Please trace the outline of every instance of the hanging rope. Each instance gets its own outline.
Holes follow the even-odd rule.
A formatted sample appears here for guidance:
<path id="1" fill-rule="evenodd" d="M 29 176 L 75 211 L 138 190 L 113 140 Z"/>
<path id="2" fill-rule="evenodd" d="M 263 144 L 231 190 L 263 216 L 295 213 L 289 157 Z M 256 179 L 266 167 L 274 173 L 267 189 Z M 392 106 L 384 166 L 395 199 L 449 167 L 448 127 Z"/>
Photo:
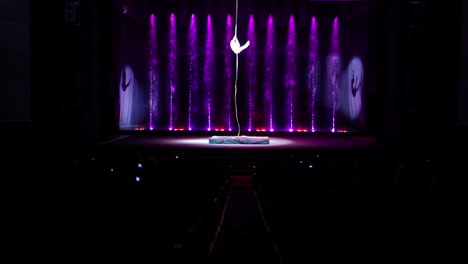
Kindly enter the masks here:
<path id="1" fill-rule="evenodd" d="M 240 129 L 241 131 L 238 115 L 237 96 L 237 91 L 238 73 L 238 65 L 239 57 L 237 52 L 236 54 L 236 73 L 234 89 L 234 93 L 235 111 L 235 115 L 237 123 L 238 129 L 237 137 L 238 136 L 240 136 Z M 236 9 L 235 28 L 235 33 L 234 35 L 236 39 L 237 34 L 238 16 L 238 0 L 236 0 Z"/>
<path id="2" fill-rule="evenodd" d="M 238 136 L 240 136 L 240 124 L 238 116 L 237 96 L 237 92 L 238 72 L 238 54 L 236 54 L 236 75 L 234 89 L 234 95 L 235 109 L 235 113 L 238 129 L 237 137 Z"/>
<path id="3" fill-rule="evenodd" d="M 238 128 L 238 132 L 237 136 L 240 136 L 240 130 L 241 130 L 238 116 L 237 95 L 238 70 L 239 64 L 239 53 L 245 49 L 250 45 L 250 41 L 248 41 L 242 46 L 241 47 L 237 37 L 238 15 L 238 0 L 236 0 L 236 7 L 235 28 L 235 33 L 233 39 L 232 39 L 230 44 L 231 48 L 236 55 L 236 76 L 234 86 L 234 92 L 235 114 Z"/>

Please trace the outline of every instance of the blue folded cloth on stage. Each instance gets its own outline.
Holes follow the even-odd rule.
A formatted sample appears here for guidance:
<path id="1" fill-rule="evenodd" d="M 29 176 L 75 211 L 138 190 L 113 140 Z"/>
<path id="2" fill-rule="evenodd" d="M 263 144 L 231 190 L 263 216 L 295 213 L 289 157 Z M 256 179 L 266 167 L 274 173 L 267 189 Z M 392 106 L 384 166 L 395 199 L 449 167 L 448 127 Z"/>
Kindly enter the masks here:
<path id="1" fill-rule="evenodd" d="M 265 136 L 212 136 L 209 140 L 210 145 L 211 144 L 269 144 L 269 137 Z"/>

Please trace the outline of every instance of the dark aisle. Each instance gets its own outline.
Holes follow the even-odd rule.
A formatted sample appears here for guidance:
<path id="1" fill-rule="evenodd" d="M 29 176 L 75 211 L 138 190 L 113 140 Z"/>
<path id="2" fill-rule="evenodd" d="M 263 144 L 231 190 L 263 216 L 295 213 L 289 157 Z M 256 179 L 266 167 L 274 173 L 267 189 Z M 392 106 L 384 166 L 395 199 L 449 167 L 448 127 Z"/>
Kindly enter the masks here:
<path id="1" fill-rule="evenodd" d="M 225 211 L 221 220 L 222 222 L 215 240 L 212 246 L 211 255 L 212 263 L 269 263 L 273 264 L 277 263 L 281 263 L 281 258 L 276 246 L 269 233 L 268 224 L 265 222 L 263 214 L 252 185 L 252 176 L 231 176 L 232 184 L 225 207 Z"/>

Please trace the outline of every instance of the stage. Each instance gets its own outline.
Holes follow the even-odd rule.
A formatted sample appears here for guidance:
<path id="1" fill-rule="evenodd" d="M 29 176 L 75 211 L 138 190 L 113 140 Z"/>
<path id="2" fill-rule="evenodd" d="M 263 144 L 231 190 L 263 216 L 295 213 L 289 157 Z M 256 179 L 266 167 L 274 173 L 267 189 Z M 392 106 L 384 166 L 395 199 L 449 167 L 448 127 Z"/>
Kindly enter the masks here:
<path id="1" fill-rule="evenodd" d="M 353 150 L 378 149 L 380 145 L 374 137 L 359 135 L 333 134 L 311 135 L 273 135 L 269 136 L 270 144 L 209 144 L 210 135 L 184 135 L 180 136 L 174 135 L 127 134 L 120 134 L 107 141 L 101 143 L 100 147 L 135 149 L 204 149 L 243 150 Z"/>

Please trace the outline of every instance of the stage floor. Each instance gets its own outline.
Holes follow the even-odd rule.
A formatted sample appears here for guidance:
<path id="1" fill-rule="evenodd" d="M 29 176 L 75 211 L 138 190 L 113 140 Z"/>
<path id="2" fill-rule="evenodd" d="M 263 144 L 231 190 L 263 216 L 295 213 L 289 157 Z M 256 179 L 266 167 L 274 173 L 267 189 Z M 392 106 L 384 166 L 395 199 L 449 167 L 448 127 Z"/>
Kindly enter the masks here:
<path id="1" fill-rule="evenodd" d="M 127 135 L 120 135 L 99 145 L 102 147 L 130 148 L 173 149 L 233 149 L 237 150 L 241 149 L 268 150 L 313 150 L 354 149 L 374 149 L 380 146 L 373 137 L 341 134 L 337 135 L 332 134 L 320 135 L 281 135 L 277 136 L 273 135 L 269 136 L 270 144 L 210 144 L 209 141 L 210 136 L 198 136 L 186 135 L 180 136 L 158 135 L 129 134 Z"/>

